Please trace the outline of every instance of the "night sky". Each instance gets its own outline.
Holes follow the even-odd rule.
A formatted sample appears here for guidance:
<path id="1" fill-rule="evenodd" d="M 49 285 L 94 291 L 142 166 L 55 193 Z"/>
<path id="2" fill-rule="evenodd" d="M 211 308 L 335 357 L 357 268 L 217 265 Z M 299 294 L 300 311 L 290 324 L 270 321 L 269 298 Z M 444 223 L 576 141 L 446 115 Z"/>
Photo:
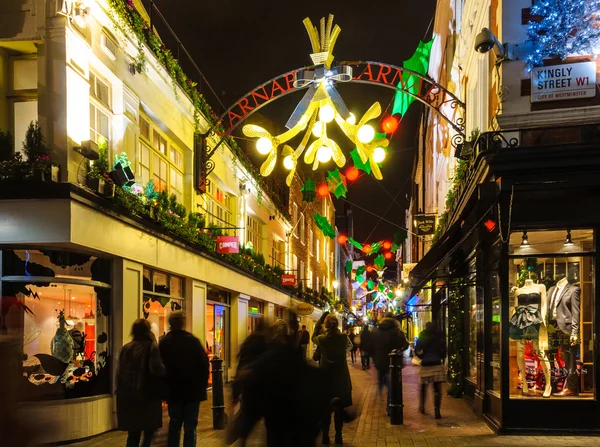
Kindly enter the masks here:
<path id="1" fill-rule="evenodd" d="M 436 0 L 423 0 L 419 2 L 403 0 L 390 1 L 322 0 L 315 1 L 235 0 L 182 1 L 178 0 L 154 0 L 224 104 L 228 107 L 247 92 L 272 78 L 294 69 L 310 65 L 311 46 L 302 21 L 307 15 L 317 27 L 320 18 L 332 13 L 341 30 L 334 52 L 337 61 L 350 60 L 376 61 L 401 66 L 403 61 L 412 55 L 420 39 L 431 38 L 431 24 Z M 402 225 L 404 210 L 407 206 L 411 188 L 410 178 L 416 153 L 416 129 L 422 105 L 413 103 L 392 139 L 382 170 L 384 179 L 381 183 L 369 176 L 362 176 L 349 187 L 347 199 L 354 204 L 355 238 L 363 243 L 392 238 L 397 228 L 358 208 L 363 207 L 378 216 Z M 373 102 L 379 101 L 384 109 L 391 106 L 393 90 L 356 84 L 348 84 L 337 87 L 349 109 L 357 116 L 362 115 Z M 282 130 L 289 115 L 304 94 L 304 90 L 276 101 L 261 110 L 262 117 L 249 118 L 246 123 L 256 122 L 261 119 Z M 354 148 L 344 136 L 336 139 L 346 154 Z M 263 158 L 257 157 L 253 145 L 246 150 L 259 166 Z M 161 28 L 156 26 L 169 47 L 169 39 Z M 191 72 L 182 61 L 184 68 L 194 80 L 196 74 Z M 330 161 L 328 168 L 333 169 L 334 163 Z"/>

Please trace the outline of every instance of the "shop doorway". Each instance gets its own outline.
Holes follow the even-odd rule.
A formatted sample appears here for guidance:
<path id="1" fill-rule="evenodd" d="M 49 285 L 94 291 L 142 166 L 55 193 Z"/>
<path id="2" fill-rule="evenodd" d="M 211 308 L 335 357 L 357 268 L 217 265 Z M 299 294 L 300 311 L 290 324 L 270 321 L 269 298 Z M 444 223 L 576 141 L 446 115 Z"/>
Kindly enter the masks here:
<path id="1" fill-rule="evenodd" d="M 214 303 L 207 303 L 206 310 L 206 326 L 207 330 L 206 339 L 206 350 L 210 361 L 215 357 L 223 359 L 223 367 L 224 381 L 228 380 L 227 370 L 228 360 L 228 331 L 226 330 L 228 325 L 228 309 L 226 306 Z M 209 384 L 212 384 L 212 373 L 209 378 Z"/>

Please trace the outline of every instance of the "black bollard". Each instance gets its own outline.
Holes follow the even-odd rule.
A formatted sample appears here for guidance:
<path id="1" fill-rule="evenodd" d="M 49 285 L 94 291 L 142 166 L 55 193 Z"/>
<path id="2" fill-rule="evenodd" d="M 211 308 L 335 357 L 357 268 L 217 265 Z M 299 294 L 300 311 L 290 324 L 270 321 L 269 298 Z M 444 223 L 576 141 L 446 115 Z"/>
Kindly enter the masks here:
<path id="1" fill-rule="evenodd" d="M 225 428 L 225 410 L 223 384 L 223 360 L 215 356 L 211 361 L 212 367 L 212 396 L 213 404 L 212 408 L 213 414 L 213 429 L 220 430 Z"/>
<path id="2" fill-rule="evenodd" d="M 403 425 L 403 401 L 402 378 L 403 356 L 402 351 L 394 350 L 389 354 L 390 360 L 390 402 L 389 407 L 390 413 L 390 421 L 391 425 Z"/>

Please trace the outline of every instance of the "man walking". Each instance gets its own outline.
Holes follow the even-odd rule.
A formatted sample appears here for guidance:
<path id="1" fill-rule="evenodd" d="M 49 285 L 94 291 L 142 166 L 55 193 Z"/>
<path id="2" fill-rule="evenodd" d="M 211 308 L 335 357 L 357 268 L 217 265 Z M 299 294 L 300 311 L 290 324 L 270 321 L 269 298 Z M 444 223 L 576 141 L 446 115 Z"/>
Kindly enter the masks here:
<path id="1" fill-rule="evenodd" d="M 168 411 L 170 419 L 168 433 L 168 447 L 179 447 L 182 425 L 184 430 L 183 447 L 196 447 L 196 429 L 198 421 L 200 402 L 207 399 L 207 390 L 209 374 L 209 361 L 200 341 L 192 334 L 184 330 L 185 324 L 185 316 L 181 311 L 170 313 L 169 320 L 170 331 L 160 341 L 159 348 L 166 371 L 168 394 Z"/>
<path id="2" fill-rule="evenodd" d="M 306 360 L 307 356 L 307 351 L 308 345 L 310 341 L 310 335 L 306 327 L 306 325 L 302 325 L 300 333 L 300 344 L 302 351 L 303 358 Z"/>
<path id="3" fill-rule="evenodd" d="M 385 385 L 387 392 L 387 401 L 389 406 L 390 400 L 390 395 L 389 391 L 390 383 L 390 371 L 389 367 L 390 363 L 389 356 L 392 350 L 405 351 L 409 345 L 403 332 L 400 327 L 399 323 L 394 319 L 392 313 L 387 313 L 380 323 L 378 327 L 372 335 L 371 347 L 378 378 L 378 387 L 380 394 Z"/>

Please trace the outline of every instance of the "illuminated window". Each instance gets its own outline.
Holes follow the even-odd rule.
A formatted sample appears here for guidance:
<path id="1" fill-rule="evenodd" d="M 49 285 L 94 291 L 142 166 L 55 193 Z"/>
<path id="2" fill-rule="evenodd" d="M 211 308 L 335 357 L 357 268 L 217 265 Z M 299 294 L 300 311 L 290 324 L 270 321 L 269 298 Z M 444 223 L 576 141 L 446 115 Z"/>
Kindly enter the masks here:
<path id="1" fill-rule="evenodd" d="M 150 322 L 151 329 L 157 340 L 164 336 L 169 329 L 168 324 L 168 319 L 170 314 L 175 311 L 183 310 L 184 304 L 183 296 L 184 284 L 184 279 L 176 276 L 148 268 L 143 268 L 143 288 L 142 309 L 144 318 Z"/>
<path id="2" fill-rule="evenodd" d="M 316 258 L 317 262 L 320 262 L 320 242 L 317 236 L 316 243 Z"/>
<path id="3" fill-rule="evenodd" d="M 304 263 L 305 262 L 301 261 L 300 262 L 299 268 L 297 273 L 298 275 L 298 281 L 302 281 L 305 277 L 305 268 Z"/>
<path id="4" fill-rule="evenodd" d="M 250 215 L 247 216 L 246 231 L 246 241 L 251 242 L 254 249 L 257 253 L 262 253 L 262 239 L 261 235 L 262 231 L 262 224 L 257 219 Z"/>
<path id="5" fill-rule="evenodd" d="M 170 160 L 175 166 L 181 170 L 183 169 L 183 155 L 177 148 L 172 145 L 171 144 L 170 151 Z"/>
<path id="6" fill-rule="evenodd" d="M 157 154 L 155 153 L 153 157 L 153 176 L 154 184 L 156 191 L 162 191 L 167 189 L 167 179 L 168 173 L 167 166 L 167 162 Z"/>
<path id="7" fill-rule="evenodd" d="M 140 120 L 140 132 L 141 136 L 145 138 L 149 143 L 150 141 L 150 124 L 146 119 L 142 118 Z"/>
<path id="8" fill-rule="evenodd" d="M 156 130 L 154 130 L 153 135 L 152 144 L 154 148 L 155 149 L 165 155 L 167 154 L 167 143 L 165 138 Z"/>
<path id="9" fill-rule="evenodd" d="M 110 109 L 110 90 L 108 84 L 103 81 L 94 74 L 90 72 L 89 78 L 90 88 L 90 94 L 97 100 Z"/>
<path id="10" fill-rule="evenodd" d="M 150 153 L 151 149 L 146 145 L 141 142 L 139 143 L 138 166 L 138 170 L 136 176 L 141 179 L 142 185 L 146 185 L 149 181 L 151 177 L 150 175 L 151 171 L 150 162 Z"/>
<path id="11" fill-rule="evenodd" d="M 302 213 L 300 217 L 299 227 L 301 228 L 299 229 L 300 235 L 300 240 L 302 244 L 305 244 L 306 242 L 305 223 L 305 217 L 303 213 Z"/>
<path id="12" fill-rule="evenodd" d="M 312 256 L 313 254 L 313 232 L 310 228 L 309 230 L 308 235 L 308 242 L 309 252 Z"/>
<path id="13" fill-rule="evenodd" d="M 204 195 L 204 208 L 207 224 L 212 224 L 220 228 L 236 227 L 233 220 L 235 197 L 216 186 L 216 182 L 212 181 L 208 185 L 207 191 Z M 228 230 L 221 230 L 226 234 L 231 233 L 236 230 L 226 231 Z"/>
<path id="14" fill-rule="evenodd" d="M 101 35 L 101 46 L 103 50 L 112 60 L 116 60 L 117 46 L 115 41 L 112 37 L 108 35 L 107 31 L 103 31 Z"/>
<path id="15" fill-rule="evenodd" d="M 278 265 L 282 267 L 286 264 L 283 262 L 285 253 L 285 242 L 277 240 L 273 240 L 271 258 L 271 262 L 273 266 Z"/>
<path id="16" fill-rule="evenodd" d="M 298 207 L 296 203 L 293 203 L 292 208 L 292 223 L 294 226 L 293 234 L 297 239 L 298 235 Z"/>
<path id="17" fill-rule="evenodd" d="M 89 76 L 90 92 L 90 139 L 97 143 L 103 139 L 108 142 L 110 139 L 110 90 L 108 84 L 97 77 L 94 73 L 90 72 Z"/>

